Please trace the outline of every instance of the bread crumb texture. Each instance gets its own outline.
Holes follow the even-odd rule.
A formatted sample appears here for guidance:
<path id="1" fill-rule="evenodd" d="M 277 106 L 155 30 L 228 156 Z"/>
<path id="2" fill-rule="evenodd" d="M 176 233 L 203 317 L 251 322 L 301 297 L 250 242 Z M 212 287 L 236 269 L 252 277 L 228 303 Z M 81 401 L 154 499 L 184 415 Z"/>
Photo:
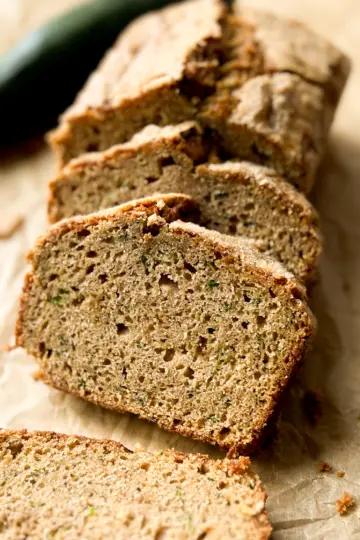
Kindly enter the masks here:
<path id="1" fill-rule="evenodd" d="M 336 505 L 337 512 L 342 516 L 347 514 L 351 509 L 353 509 L 356 503 L 354 498 L 350 493 L 346 492 L 345 491 L 341 498 L 337 500 Z"/>
<path id="2" fill-rule="evenodd" d="M 260 251 L 280 261 L 302 281 L 309 281 L 313 276 L 321 252 L 322 238 L 319 230 L 317 213 L 308 200 L 272 169 L 244 161 L 238 162 L 211 163 L 214 149 L 197 123 L 186 122 L 175 126 L 160 127 L 148 126 L 127 143 L 115 146 L 106 151 L 89 153 L 71 161 L 50 183 L 49 204 L 49 218 L 51 222 L 76 215 L 86 214 L 122 203 L 134 198 L 157 193 L 176 192 L 185 193 L 194 198 L 199 207 L 199 220 L 203 226 L 226 234 L 249 237 Z"/>
<path id="3" fill-rule="evenodd" d="M 165 205 L 156 203 L 156 199 L 136 202 L 87 216 L 67 219 L 52 227 L 37 243 L 30 257 L 32 268 L 26 278 L 17 328 L 17 343 L 37 359 L 46 383 L 113 410 L 130 412 L 157 423 L 160 427 L 228 448 L 235 447 L 238 451 L 249 452 L 258 445 L 282 392 L 310 344 L 315 328 L 314 319 L 307 306 L 304 288 L 279 263 L 261 256 L 246 240 L 225 235 L 174 219 L 183 211 L 184 199 L 189 206 L 189 196 L 169 195 Z"/>
<path id="4" fill-rule="evenodd" d="M 62 539 L 136 539 L 222 539 L 265 540 L 269 538 L 271 530 L 265 508 L 266 497 L 259 479 L 251 470 L 249 458 L 214 460 L 199 454 L 188 455 L 169 450 L 152 455 L 141 451 L 132 453 L 117 442 L 94 440 L 83 437 L 61 435 L 53 433 L 0 430 L 0 537 L 5 540 L 14 540 L 47 538 Z"/>

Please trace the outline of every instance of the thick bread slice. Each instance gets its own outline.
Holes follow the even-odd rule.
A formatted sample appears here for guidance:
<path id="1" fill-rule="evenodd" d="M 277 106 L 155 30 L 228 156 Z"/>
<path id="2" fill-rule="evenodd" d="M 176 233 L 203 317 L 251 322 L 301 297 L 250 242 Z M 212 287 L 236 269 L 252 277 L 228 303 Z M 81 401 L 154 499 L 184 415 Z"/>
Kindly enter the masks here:
<path id="1" fill-rule="evenodd" d="M 133 453 L 114 441 L 92 439 L 46 432 L 0 430 L 0 537 L 5 540 L 52 538 L 60 539 L 119 540 L 138 539 L 151 540 L 170 539 L 185 540 L 205 538 L 210 539 L 265 540 L 269 538 L 271 531 L 265 507 L 266 496 L 258 476 L 252 472 L 249 458 L 214 460 L 200 454 L 189 455 L 171 450 L 154 454 L 138 451 Z"/>
<path id="2" fill-rule="evenodd" d="M 197 0 L 170 7 L 139 19 L 126 30 L 89 81 L 73 105 L 64 115 L 60 127 L 52 134 L 52 143 L 61 165 L 84 152 L 106 149 L 115 144 L 127 141 L 139 130 L 151 123 L 162 126 L 196 118 L 219 134 L 219 142 L 230 156 L 251 159 L 275 168 L 303 191 L 309 191 L 323 150 L 325 140 L 338 101 L 349 72 L 349 60 L 328 42 L 305 27 L 276 17 L 240 7 L 229 8 L 219 0 Z"/>
<path id="3" fill-rule="evenodd" d="M 44 381 L 57 388 L 75 394 L 109 409 L 130 412 L 157 423 L 160 427 L 241 452 L 250 452 L 258 445 L 283 390 L 303 356 L 314 332 L 314 319 L 306 304 L 304 290 L 280 264 L 262 257 L 247 241 L 178 221 L 169 224 L 161 217 L 116 208 L 84 216 L 61 221 L 40 238 L 30 256 L 32 267 L 25 280 L 16 332 L 18 346 L 24 347 L 39 363 Z"/>
<path id="4" fill-rule="evenodd" d="M 116 205 L 128 200 L 155 193 L 180 192 L 190 194 L 197 202 L 200 209 L 200 223 L 208 228 L 218 230 L 222 233 L 240 235 L 256 240 L 259 250 L 279 260 L 302 281 L 310 280 L 317 266 L 322 244 L 316 211 L 303 195 L 299 193 L 272 170 L 246 162 L 228 162 L 221 164 L 206 163 L 210 149 L 199 127 L 194 122 L 187 122 L 179 125 L 162 128 L 149 126 L 136 135 L 129 143 L 118 145 L 104 152 L 87 154 L 70 162 L 50 184 L 49 217 L 51 222 L 78 214 L 85 214 Z"/>

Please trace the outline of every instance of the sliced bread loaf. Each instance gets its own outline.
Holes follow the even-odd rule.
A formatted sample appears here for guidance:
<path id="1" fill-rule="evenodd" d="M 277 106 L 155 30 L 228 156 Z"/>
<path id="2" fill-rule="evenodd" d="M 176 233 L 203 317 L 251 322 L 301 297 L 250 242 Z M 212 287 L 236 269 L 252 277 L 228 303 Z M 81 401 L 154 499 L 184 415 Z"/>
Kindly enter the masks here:
<path id="1" fill-rule="evenodd" d="M 241 235 L 256 240 L 258 248 L 263 252 L 279 260 L 302 281 L 308 281 L 314 273 L 321 250 L 321 238 L 318 227 L 318 218 L 315 210 L 305 197 L 272 170 L 246 162 L 228 162 L 221 164 L 212 164 L 206 161 L 211 158 L 211 148 L 196 123 L 187 122 L 179 125 L 165 127 L 149 126 L 139 133 L 128 143 L 116 146 L 104 152 L 87 154 L 71 161 L 50 184 L 49 217 L 51 222 L 78 214 L 86 214 L 122 203 L 131 199 L 156 193 L 177 192 L 187 193 L 197 201 L 200 209 L 200 224 L 227 234 Z"/>
<path id="2" fill-rule="evenodd" d="M 327 41 L 301 25 L 239 6 L 230 7 L 218 0 L 197 0 L 169 7 L 136 20 L 122 35 L 88 82 L 74 104 L 64 115 L 60 126 L 50 138 L 61 165 L 85 152 L 105 149 L 128 140 L 139 130 L 152 123 L 162 126 L 196 118 L 216 132 L 220 144 L 230 156 L 248 159 L 273 167 L 303 191 L 310 191 L 336 106 L 349 72 L 349 60 Z"/>
<path id="3" fill-rule="evenodd" d="M 264 258 L 244 240 L 178 221 L 168 224 L 165 213 L 151 216 L 151 207 L 140 213 L 134 204 L 128 211 L 117 208 L 59 222 L 40 238 L 30 256 L 32 267 L 25 281 L 16 333 L 18 346 L 24 347 L 39 363 L 43 380 L 54 387 L 77 395 L 109 409 L 130 412 L 157 423 L 160 427 L 241 452 L 250 452 L 258 445 L 283 390 L 307 349 L 314 330 L 314 320 L 307 306 L 303 289 L 279 263 Z"/>
<path id="4" fill-rule="evenodd" d="M 253 473 L 248 458 L 213 460 L 202 454 L 188 455 L 171 450 L 154 454 L 138 451 L 133 453 L 114 441 L 92 439 L 46 432 L 0 430 L 0 535 L 4 540 L 37 539 L 43 538 L 100 540 L 105 539 L 127 540 L 131 538 L 152 540 L 169 539 L 197 540 L 205 538 L 213 539 L 262 540 L 269 538 L 271 531 L 265 507 L 266 496 L 258 476 Z"/>

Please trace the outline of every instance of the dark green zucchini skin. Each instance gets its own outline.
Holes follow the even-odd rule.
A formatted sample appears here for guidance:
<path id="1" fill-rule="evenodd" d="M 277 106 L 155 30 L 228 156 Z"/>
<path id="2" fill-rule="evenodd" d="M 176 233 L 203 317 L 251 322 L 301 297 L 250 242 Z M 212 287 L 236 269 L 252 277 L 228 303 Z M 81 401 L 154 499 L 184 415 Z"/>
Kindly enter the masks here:
<path id="1" fill-rule="evenodd" d="M 133 19 L 143 13 L 160 8 L 172 2 L 168 0 L 97 0 L 73 9 L 62 16 L 55 18 L 26 37 L 11 50 L 0 58 L 0 145 L 5 146 L 23 141 L 32 136 L 42 134 L 56 123 L 58 115 L 72 103 L 76 94 L 82 87 L 90 72 L 94 70 L 105 52 L 113 43 L 123 28 Z"/>

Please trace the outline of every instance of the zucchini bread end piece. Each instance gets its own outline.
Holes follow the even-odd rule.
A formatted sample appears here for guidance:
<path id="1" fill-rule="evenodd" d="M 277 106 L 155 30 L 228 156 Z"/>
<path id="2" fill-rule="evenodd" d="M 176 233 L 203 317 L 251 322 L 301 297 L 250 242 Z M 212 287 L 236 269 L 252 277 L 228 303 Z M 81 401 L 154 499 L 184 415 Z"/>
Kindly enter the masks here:
<path id="1" fill-rule="evenodd" d="M 32 432 L 0 429 L 0 509 L 1 537 L 11 539 L 35 539 L 47 537 L 122 540 L 133 538 L 152 540 L 163 538 L 210 538 L 267 540 L 270 536 L 271 528 L 265 508 L 266 497 L 259 477 L 253 473 L 249 458 L 213 460 L 202 454 L 186 454 L 170 450 L 153 454 L 142 451 L 131 452 L 118 443 L 108 440 L 99 440 L 47 432 Z"/>
<path id="2" fill-rule="evenodd" d="M 146 195 L 157 193 L 176 192 L 187 193 L 197 201 L 200 211 L 200 224 L 223 233 L 244 236 L 255 240 L 260 251 L 279 260 L 302 281 L 309 281 L 316 270 L 322 243 L 316 212 L 308 200 L 271 169 L 246 162 L 226 162 L 222 164 L 211 164 L 206 160 L 211 159 L 211 145 L 195 122 L 188 122 L 163 128 L 148 126 L 128 143 L 116 146 L 104 152 L 88 154 L 71 161 L 50 184 L 49 207 L 49 218 L 51 222 L 67 217 L 89 213 Z"/>
<path id="3" fill-rule="evenodd" d="M 60 127 L 50 137 L 61 166 L 81 154 L 91 151 L 100 151 L 128 140 L 145 126 L 152 123 L 161 126 L 195 119 L 214 130 L 228 156 L 249 159 L 274 168 L 303 191 L 309 192 L 324 149 L 325 140 L 350 69 L 349 60 L 327 41 L 301 24 L 238 6 L 229 7 L 219 0 L 198 0 L 169 7 L 136 20 L 122 35 L 88 82 L 74 104 L 63 116 Z"/>
<path id="4" fill-rule="evenodd" d="M 60 126 L 50 136 L 50 141 L 61 166 L 83 153 L 96 150 L 104 150 L 115 144 L 125 142 L 147 125 L 154 124 L 163 126 L 193 119 L 202 96 L 207 95 L 214 86 L 219 65 L 221 30 L 220 22 L 226 11 L 225 3 L 220 0 L 195 0 L 190 3 L 184 2 L 141 17 L 129 25 L 92 75 L 72 106 L 63 115 Z"/>
<path id="5" fill-rule="evenodd" d="M 257 447 L 284 388 L 306 352 L 315 329 L 315 322 L 307 306 L 304 290 L 280 264 L 263 257 L 245 241 L 181 221 L 167 223 L 165 219 L 112 209 L 87 216 L 65 220 L 54 226 L 40 239 L 31 255 L 32 268 L 26 277 L 17 327 L 17 345 L 25 348 L 39 363 L 44 381 L 58 389 L 75 394 L 111 410 L 131 412 L 169 430 L 242 453 L 249 453 Z"/>

